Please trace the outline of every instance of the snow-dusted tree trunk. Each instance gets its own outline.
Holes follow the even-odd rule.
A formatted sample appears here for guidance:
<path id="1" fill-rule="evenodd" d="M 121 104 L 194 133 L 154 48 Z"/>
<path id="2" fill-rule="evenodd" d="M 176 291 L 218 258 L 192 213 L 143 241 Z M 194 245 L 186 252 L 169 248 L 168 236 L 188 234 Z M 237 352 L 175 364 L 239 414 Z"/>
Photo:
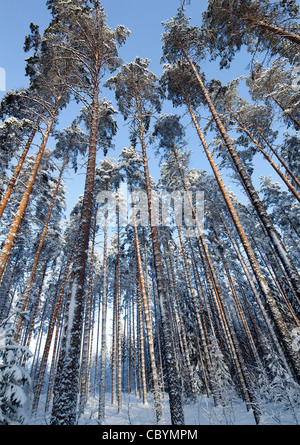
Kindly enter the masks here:
<path id="1" fill-rule="evenodd" d="M 151 237 L 152 243 L 158 295 L 161 310 L 163 347 L 170 402 L 170 407 L 172 423 L 180 425 L 184 423 L 184 416 L 181 395 L 181 384 L 177 366 L 172 335 L 172 328 L 167 291 L 165 284 L 158 232 L 153 211 L 153 206 L 151 185 L 146 146 L 146 136 L 148 125 L 152 117 L 160 107 L 160 92 L 157 86 L 157 80 L 155 75 L 148 70 L 149 61 L 141 59 L 137 57 L 135 61 L 123 67 L 116 76 L 108 80 L 106 85 L 116 90 L 116 96 L 121 112 L 128 118 L 130 115 L 131 123 L 131 133 L 134 138 L 139 140 L 142 150 L 142 155 L 147 198 L 148 214 L 150 221 Z"/>
<path id="2" fill-rule="evenodd" d="M 132 185 L 131 187 L 132 207 L 133 222 L 134 226 L 135 240 L 136 251 L 137 261 L 138 275 L 145 318 L 146 324 L 149 351 L 152 376 L 154 398 L 155 404 L 156 419 L 158 423 L 161 419 L 162 413 L 162 407 L 160 397 L 160 393 L 158 376 L 156 364 L 155 360 L 154 345 L 154 341 L 152 323 L 149 305 L 147 300 L 147 296 L 145 283 L 143 274 L 140 247 L 137 224 L 136 219 L 136 214 L 134 206 Z"/>
<path id="3" fill-rule="evenodd" d="M 120 246 L 120 230 L 119 205 L 117 205 L 117 370 L 116 368 L 117 374 L 117 394 L 118 412 L 120 412 L 122 407 L 122 334 L 121 327 L 122 329 L 121 322 L 121 269 Z"/>
<path id="4" fill-rule="evenodd" d="M 67 317 L 65 322 L 64 345 L 61 351 L 59 371 L 54 390 L 54 396 L 52 412 L 52 424 L 75 424 L 77 420 L 77 397 L 79 386 L 79 374 L 80 364 L 81 342 L 83 323 L 83 317 L 85 305 L 85 283 L 91 222 L 93 203 L 93 195 L 95 175 L 96 155 L 98 131 L 99 89 L 98 76 L 97 74 L 95 81 L 93 92 L 92 112 L 89 151 L 86 178 L 78 240 L 77 253 L 74 268 L 74 277 L 72 285 L 71 297 L 68 303 Z M 99 72 L 99 68 L 95 72 Z"/>
<path id="5" fill-rule="evenodd" d="M 151 187 L 146 148 L 144 136 L 144 130 L 141 119 L 139 120 L 140 138 L 142 149 L 145 178 L 148 201 L 148 210 L 150 222 L 152 243 L 153 244 L 154 262 L 156 274 L 157 286 L 161 312 L 163 333 L 163 339 L 164 355 L 170 402 L 171 419 L 174 425 L 180 425 L 184 424 L 184 416 L 182 406 L 180 383 L 178 377 L 178 369 L 175 359 L 172 329 L 170 316 L 163 271 L 159 240 L 157 227 L 155 223 L 155 216 L 153 212 L 152 192 Z"/>
<path id="6" fill-rule="evenodd" d="M 89 266 L 90 267 L 89 274 L 88 284 L 87 301 L 85 314 L 84 329 L 83 341 L 82 350 L 81 369 L 80 394 L 80 413 L 83 413 L 86 403 L 88 399 L 89 379 L 89 363 L 90 349 L 92 345 L 90 345 L 90 341 L 92 329 L 92 295 L 93 283 L 94 261 L 95 239 L 96 234 L 97 212 L 97 207 L 95 210 L 94 221 L 92 231 L 92 236 L 90 257 Z"/>
<path id="7" fill-rule="evenodd" d="M 111 404 L 113 405 L 115 404 L 116 388 L 116 348 L 117 326 L 117 264 L 115 267 L 114 286 L 113 309 L 113 313 L 112 336 L 112 347 L 111 356 L 112 368 L 111 395 Z"/>
<path id="8" fill-rule="evenodd" d="M 139 369 L 140 383 L 139 387 L 142 400 L 143 400 L 143 404 L 147 404 L 147 383 L 146 379 L 145 356 L 145 348 L 144 333 L 143 318 L 142 307 L 141 288 L 139 278 L 138 270 L 137 268 L 136 281 L 136 286 L 137 308 L 137 333 L 139 356 Z"/>
<path id="9" fill-rule="evenodd" d="M 275 156 L 286 171 L 291 177 L 297 186 L 300 187 L 300 181 L 295 175 L 286 163 L 285 161 L 277 152 L 272 146 L 267 139 L 264 134 L 259 131 L 259 134 L 260 136 L 264 141 L 270 150 Z"/>
<path id="10" fill-rule="evenodd" d="M 102 303 L 101 307 L 102 311 L 101 336 L 101 346 L 100 369 L 100 376 L 99 397 L 98 420 L 100 424 L 104 421 L 105 417 L 105 384 L 106 380 L 105 376 L 106 370 L 107 339 L 107 242 L 108 220 L 108 208 L 106 202 L 105 214 L 104 227 L 104 231 L 103 238 L 104 236 L 103 253 L 103 264 L 102 295 Z M 106 185 L 106 190 L 108 190 L 108 182 Z"/>

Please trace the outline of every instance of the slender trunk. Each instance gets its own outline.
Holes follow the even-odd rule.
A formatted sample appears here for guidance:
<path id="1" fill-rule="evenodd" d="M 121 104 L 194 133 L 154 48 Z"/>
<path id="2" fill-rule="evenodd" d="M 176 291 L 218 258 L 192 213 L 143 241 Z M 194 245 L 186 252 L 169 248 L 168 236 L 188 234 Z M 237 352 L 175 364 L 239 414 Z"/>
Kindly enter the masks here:
<path id="1" fill-rule="evenodd" d="M 241 304 L 237 295 L 231 274 L 229 268 L 225 259 L 224 253 L 219 249 L 222 261 L 228 280 L 234 299 L 238 312 L 240 318 L 250 346 L 253 356 L 255 359 L 256 363 L 262 371 L 263 366 L 256 347 L 251 333 L 244 313 Z"/>
<path id="2" fill-rule="evenodd" d="M 253 407 L 256 420 L 258 422 L 255 412 L 255 408 L 251 401 L 251 396 L 249 392 L 241 364 L 241 358 L 238 353 L 237 348 L 238 346 L 236 341 L 234 341 L 234 332 L 230 331 L 229 324 L 228 315 L 226 316 L 226 311 L 221 290 L 216 273 L 215 269 L 212 263 L 204 237 L 194 208 L 188 191 L 183 173 L 175 149 L 173 151 L 182 182 L 185 191 L 187 195 L 192 214 L 195 221 L 199 236 L 200 243 L 204 253 L 205 258 L 209 271 L 210 278 L 213 285 L 215 294 L 219 308 L 223 327 L 231 352 L 233 358 L 235 363 L 244 397 L 248 408 Z"/>
<path id="3" fill-rule="evenodd" d="M 127 324 L 127 390 L 128 394 L 131 394 L 132 390 L 132 375 L 131 371 L 132 367 L 131 368 L 132 358 L 132 343 L 131 339 L 132 337 L 131 332 L 132 334 L 131 325 L 131 306 L 129 302 L 127 302 L 128 323 Z"/>
<path id="4" fill-rule="evenodd" d="M 251 276 L 250 272 L 240 252 L 238 247 L 231 234 L 225 222 L 223 217 L 219 214 L 220 218 L 222 222 L 226 232 L 230 240 L 244 271 L 246 277 L 260 309 L 263 315 L 266 324 L 271 335 L 273 341 L 276 347 L 277 351 L 280 356 L 282 361 L 286 364 L 287 369 L 289 368 L 286 363 L 286 359 L 283 352 L 282 348 L 277 338 L 277 336 L 272 323 L 268 314 L 261 299 L 260 295 L 256 288 Z"/>
<path id="5" fill-rule="evenodd" d="M 132 308 L 132 327 L 133 355 L 133 370 L 134 374 L 135 392 L 135 397 L 139 396 L 138 395 L 138 384 L 137 367 L 138 369 L 137 362 L 137 355 L 136 338 L 135 319 L 135 310 L 134 312 L 135 307 L 135 303 L 133 299 L 133 297 L 131 302 Z"/>
<path id="6" fill-rule="evenodd" d="M 114 288 L 113 308 L 113 312 L 112 343 L 112 359 L 111 357 L 112 364 L 112 368 L 111 397 L 111 404 L 114 405 L 115 403 L 116 380 L 116 341 L 117 331 L 116 327 L 117 313 L 117 263 L 115 267 Z"/>
<path id="7" fill-rule="evenodd" d="M 133 199 L 133 190 L 130 184 L 130 189 L 132 204 L 133 225 L 134 225 L 135 240 L 137 263 L 141 293 L 146 325 L 148 340 L 152 378 L 154 397 L 154 401 L 156 416 L 156 421 L 159 422 L 162 416 L 162 407 L 160 399 L 159 381 L 155 359 L 154 344 L 152 322 L 148 304 L 147 297 L 146 288 L 142 268 L 142 263 L 138 233 L 137 223 L 136 220 L 136 216 Z"/>
<path id="8" fill-rule="evenodd" d="M 35 302 L 34 309 L 29 330 L 28 335 L 26 335 L 26 345 L 28 349 L 29 347 L 33 331 L 35 320 L 37 314 L 43 287 L 47 269 L 48 265 L 48 261 L 46 261 L 44 266 L 43 268 L 40 285 L 39 287 L 39 291 Z M 24 343 L 25 345 L 25 340 Z"/>
<path id="9" fill-rule="evenodd" d="M 104 230 L 103 261 L 103 270 L 102 293 L 102 315 L 101 338 L 101 348 L 100 371 L 100 380 L 99 397 L 99 401 L 98 420 L 100 424 L 104 422 L 105 416 L 105 386 L 106 378 L 105 380 L 106 365 L 107 343 L 107 277 L 107 242 L 108 220 L 108 208 L 106 207 L 105 212 Z M 106 185 L 106 192 L 108 189 L 108 182 Z M 105 206 L 108 206 L 108 203 L 106 202 Z"/>
<path id="10" fill-rule="evenodd" d="M 259 253 L 262 260 L 269 273 L 269 274 L 278 290 L 279 294 L 282 296 L 284 303 L 285 301 L 286 306 L 294 320 L 297 326 L 299 327 L 299 321 L 294 311 L 290 302 L 287 297 L 286 293 L 282 287 L 276 276 L 276 274 L 273 267 L 267 254 L 266 255 L 267 259 L 266 259 L 254 238 L 252 236 L 252 240 Z M 269 267 L 268 262 L 268 260 L 270 265 Z"/>
<path id="11" fill-rule="evenodd" d="M 41 119 L 40 117 L 37 121 L 35 126 L 32 131 L 21 155 L 12 177 L 4 194 L 1 201 L 0 206 L 0 220 L 2 216 L 13 189 L 23 165 L 34 138 L 38 129 Z"/>
<path id="12" fill-rule="evenodd" d="M 50 368 L 50 373 L 47 393 L 45 407 L 45 412 L 49 412 L 50 403 L 52 399 L 54 387 L 55 379 L 57 374 L 57 370 L 59 362 L 59 354 L 62 346 L 63 334 L 63 321 L 67 308 L 67 304 L 60 305 L 57 319 L 55 337 L 54 336 L 53 347 L 52 358 Z"/>
<path id="13" fill-rule="evenodd" d="M 80 397 L 80 413 L 83 413 L 86 404 L 88 399 L 88 370 L 89 354 L 91 346 L 90 344 L 91 324 L 92 295 L 93 283 L 94 260 L 95 240 L 96 233 L 97 211 L 96 207 L 95 212 L 94 221 L 92 233 L 92 242 L 90 256 L 90 267 L 88 284 L 87 301 L 85 316 L 83 345 L 82 349 L 81 372 Z"/>
<path id="14" fill-rule="evenodd" d="M 61 97 L 58 97 L 56 101 L 50 118 L 48 124 L 47 128 L 43 136 L 43 140 L 39 150 L 35 159 L 35 161 L 22 198 L 6 239 L 3 246 L 0 256 L 0 276 L 3 276 L 5 265 L 12 250 L 17 234 L 19 228 L 28 203 L 32 189 L 36 179 L 38 172 L 39 167 L 41 163 L 49 136 L 52 129 L 57 112 L 61 101 Z"/>
<path id="15" fill-rule="evenodd" d="M 10 292 L 15 273 L 17 267 L 19 263 L 20 257 L 20 251 L 19 251 L 15 260 L 12 272 L 11 273 L 8 286 L 5 293 L 5 297 L 2 302 L 1 310 L 0 315 L 0 322 L 9 315 L 11 307 L 13 300 L 13 295 L 11 298 L 7 309 L 6 307 Z M 6 311 L 6 316 L 5 314 Z"/>
<path id="16" fill-rule="evenodd" d="M 118 334 L 117 339 L 117 392 L 118 412 L 120 412 L 122 408 L 122 343 L 121 320 L 121 272 L 120 249 L 120 228 L 119 211 L 119 207 L 117 204 L 117 330 Z"/>
<path id="17" fill-rule="evenodd" d="M 145 358 L 144 338 L 143 319 L 142 309 L 141 292 L 141 288 L 139 278 L 139 272 L 137 267 L 136 289 L 137 299 L 137 313 L 138 317 L 137 321 L 138 337 L 139 354 L 140 360 L 140 374 L 141 378 L 140 387 L 140 392 L 142 396 L 143 404 L 147 404 L 147 385 L 146 381 Z"/>
<path id="18" fill-rule="evenodd" d="M 192 201 L 181 166 L 178 157 L 177 151 L 173 147 L 173 152 L 177 166 L 181 179 L 184 190 L 187 196 L 189 205 L 192 213 L 193 218 L 195 222 L 202 250 L 204 254 L 206 265 L 207 263 L 209 274 L 209 279 L 213 287 L 215 294 L 221 297 L 222 294 L 217 275 L 215 268 L 212 262 L 211 258 L 198 218 L 194 207 Z"/>
<path id="19" fill-rule="evenodd" d="M 89 348 L 88 367 L 87 371 L 86 388 L 86 393 L 88 394 L 90 393 L 91 379 L 92 368 L 93 360 L 93 350 L 94 340 L 95 324 L 96 302 L 95 294 L 94 293 L 94 288 L 95 290 L 97 283 L 97 281 L 96 276 L 93 281 L 93 290 L 91 295 L 92 299 L 91 315 L 90 328 L 91 329 L 89 342 L 90 340 Z"/>
<path id="20" fill-rule="evenodd" d="M 67 316 L 65 322 L 65 342 L 60 354 L 60 368 L 59 377 L 56 382 L 53 403 L 51 424 L 74 425 L 77 420 L 77 399 L 79 384 L 79 373 L 81 346 L 81 340 L 83 324 L 83 317 L 86 300 L 84 291 L 85 287 L 86 270 L 93 203 L 93 197 L 95 173 L 97 141 L 98 131 L 98 120 L 99 86 L 97 77 L 94 86 L 93 95 L 90 138 L 86 179 L 78 240 L 78 249 L 74 267 L 74 280 L 72 286 L 71 298 L 68 305 Z"/>

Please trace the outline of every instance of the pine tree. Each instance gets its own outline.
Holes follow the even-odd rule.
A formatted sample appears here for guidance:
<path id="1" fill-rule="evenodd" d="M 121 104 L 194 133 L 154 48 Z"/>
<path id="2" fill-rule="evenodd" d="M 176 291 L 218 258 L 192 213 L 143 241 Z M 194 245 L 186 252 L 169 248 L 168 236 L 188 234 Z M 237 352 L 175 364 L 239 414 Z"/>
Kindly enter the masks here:
<path id="1" fill-rule="evenodd" d="M 72 286 L 71 299 L 69 303 L 65 327 L 64 344 L 60 356 L 60 372 L 55 387 L 52 420 L 52 424 L 75 424 L 77 417 L 77 396 L 79 381 L 79 365 L 81 337 L 85 304 L 84 289 L 86 275 L 88 248 L 92 214 L 97 146 L 103 143 L 99 136 L 99 131 L 105 142 L 104 149 L 106 150 L 115 132 L 114 111 L 107 102 L 99 101 L 100 80 L 107 70 L 112 71 L 116 68 L 118 60 L 117 46 L 123 44 L 128 33 L 121 25 L 113 32 L 106 23 L 106 18 L 103 8 L 98 1 L 94 1 L 91 6 L 86 7 L 84 2 L 69 3 L 59 2 L 49 2 L 48 4 L 52 11 L 54 22 L 58 27 L 65 23 L 64 33 L 60 37 L 59 43 L 61 48 L 75 64 L 79 64 L 76 82 L 76 90 L 80 97 L 85 94 L 89 102 L 89 122 L 88 127 L 90 131 L 86 180 L 83 201 L 80 230 L 78 236 L 78 245 Z M 80 35 L 80 46 L 78 44 Z"/>
<path id="2" fill-rule="evenodd" d="M 105 418 L 105 400 L 106 378 L 107 337 L 107 310 L 108 306 L 107 297 L 107 280 L 108 276 L 107 269 L 108 243 L 109 205 L 111 204 L 106 196 L 107 192 L 111 192 L 113 183 L 118 172 L 113 159 L 107 159 L 101 162 L 101 167 L 96 170 L 96 185 L 97 199 L 98 203 L 104 204 L 103 207 L 99 207 L 99 213 L 104 214 L 103 237 L 103 258 L 102 271 L 103 275 L 102 280 L 102 294 L 101 315 L 102 319 L 101 334 L 101 351 L 100 374 L 99 404 L 98 415 L 98 420 L 100 424 L 104 422 Z M 102 192 L 104 195 L 104 203 L 103 200 Z"/>

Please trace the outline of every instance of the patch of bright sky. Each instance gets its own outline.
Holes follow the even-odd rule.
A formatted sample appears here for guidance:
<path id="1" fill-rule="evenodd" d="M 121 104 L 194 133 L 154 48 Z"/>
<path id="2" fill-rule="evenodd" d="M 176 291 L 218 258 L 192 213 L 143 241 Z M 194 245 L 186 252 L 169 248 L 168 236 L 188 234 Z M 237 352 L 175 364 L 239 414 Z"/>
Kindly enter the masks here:
<path id="1" fill-rule="evenodd" d="M 161 54 L 161 35 L 163 31 L 162 22 L 168 20 L 175 15 L 180 4 L 179 0 L 153 0 L 149 1 L 133 0 L 102 0 L 107 18 L 108 25 L 114 29 L 119 23 L 131 30 L 131 35 L 120 51 L 120 57 L 126 62 L 131 62 L 137 56 L 151 60 L 150 69 L 159 77 L 163 69 L 160 62 Z M 24 76 L 26 55 L 23 51 L 24 38 L 29 32 L 29 26 L 31 22 L 39 25 L 42 32 L 46 28 L 50 20 L 50 15 L 46 5 L 46 0 L 0 0 L 0 37 L 1 41 L 0 56 L 0 67 L 4 68 L 6 75 L 6 91 L 28 86 L 28 79 Z M 245 58 L 241 53 L 235 59 L 230 70 L 219 70 L 217 63 L 203 62 L 202 67 L 206 74 L 207 79 L 218 78 L 225 83 L 235 78 L 248 73 L 249 56 Z M 193 153 L 191 162 L 193 167 L 211 172 L 210 168 L 194 131 L 191 127 L 188 131 L 188 144 Z M 84 174 L 80 174 L 67 183 L 69 211 L 73 206 L 83 191 L 84 179 Z M 114 141 L 115 150 L 109 153 L 109 157 L 117 158 L 119 153 L 124 147 L 129 145 L 128 132 L 121 115 L 118 119 L 119 131 Z M 191 17 L 191 24 L 201 25 L 201 15 L 206 6 L 207 2 L 203 0 L 192 0 L 190 5 L 186 6 L 187 15 Z M 72 111 L 74 107 L 69 107 L 62 114 L 60 120 L 60 126 L 64 127 L 70 125 L 75 116 Z M 150 172 L 156 180 L 159 176 L 158 160 L 151 149 L 149 153 L 150 161 Z M 115 106 L 113 94 L 105 88 L 101 91 L 103 96 L 112 101 Z M 174 109 L 174 113 L 179 114 L 184 110 Z M 261 173 L 265 172 L 265 162 L 263 162 Z M 258 177 L 260 174 L 260 164 L 257 165 Z M 6 93 L 0 90 L 0 99 Z M 228 185 L 236 189 L 229 179 Z"/>

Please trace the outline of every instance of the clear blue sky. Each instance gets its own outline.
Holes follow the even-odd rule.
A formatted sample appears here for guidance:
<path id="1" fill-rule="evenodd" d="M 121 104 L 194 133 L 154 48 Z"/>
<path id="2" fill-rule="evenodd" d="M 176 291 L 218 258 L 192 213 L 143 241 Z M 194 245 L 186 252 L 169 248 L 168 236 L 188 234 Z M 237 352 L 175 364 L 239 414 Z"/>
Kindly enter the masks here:
<path id="1" fill-rule="evenodd" d="M 102 0 L 107 17 L 108 25 L 113 28 L 120 23 L 131 30 L 131 35 L 126 44 L 120 51 L 120 55 L 125 62 L 130 62 L 137 56 L 151 60 L 150 69 L 159 76 L 163 70 L 160 63 L 161 51 L 161 35 L 163 28 L 161 22 L 169 19 L 175 15 L 180 4 L 179 0 Z M 29 24 L 32 22 L 39 25 L 42 31 L 48 24 L 51 17 L 46 6 L 46 0 L 0 0 L 1 9 L 0 22 L 0 37 L 1 41 L 0 54 L 0 67 L 4 68 L 6 73 L 6 90 L 27 86 L 29 80 L 24 77 L 25 59 L 26 55 L 23 51 L 24 38 L 29 32 Z M 205 61 L 201 68 L 206 72 L 207 78 L 220 78 L 224 83 L 238 76 L 247 74 L 247 66 L 248 60 L 238 55 L 229 72 L 224 70 L 220 73 L 217 65 Z M 199 145 L 198 139 L 193 131 L 189 139 L 189 148 L 193 149 L 192 167 L 210 170 L 205 156 Z M 201 21 L 201 15 L 207 4 L 206 0 L 192 0 L 190 5 L 186 6 L 187 15 L 192 17 L 191 23 L 200 25 Z M 116 157 L 122 148 L 129 145 L 121 116 L 118 121 L 120 130 L 115 140 L 116 151 L 109 153 L 109 157 Z M 75 180 L 68 185 L 70 193 L 69 197 L 72 206 L 77 200 L 78 196 L 83 190 L 82 181 Z M 157 162 L 154 158 L 154 154 L 150 152 L 150 172 L 156 179 L 158 175 Z M 68 126 L 75 116 L 67 112 L 62 115 L 62 126 Z M 108 90 L 104 88 L 102 96 L 112 100 L 113 97 Z M 0 91 L 0 101 L 5 93 Z M 266 167 L 264 161 L 262 168 Z M 260 174 L 264 174 L 263 168 Z M 174 112 L 179 113 L 179 109 Z"/>

